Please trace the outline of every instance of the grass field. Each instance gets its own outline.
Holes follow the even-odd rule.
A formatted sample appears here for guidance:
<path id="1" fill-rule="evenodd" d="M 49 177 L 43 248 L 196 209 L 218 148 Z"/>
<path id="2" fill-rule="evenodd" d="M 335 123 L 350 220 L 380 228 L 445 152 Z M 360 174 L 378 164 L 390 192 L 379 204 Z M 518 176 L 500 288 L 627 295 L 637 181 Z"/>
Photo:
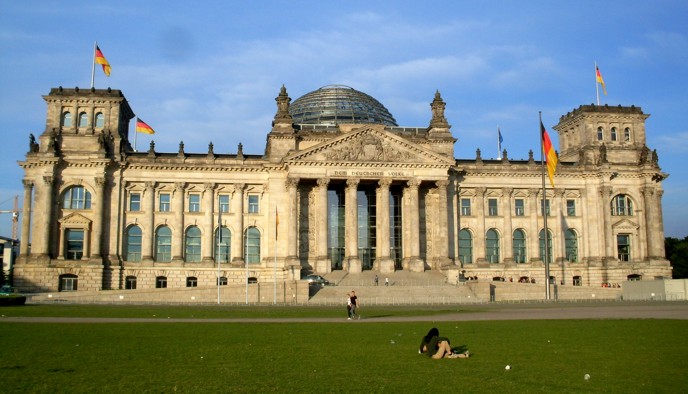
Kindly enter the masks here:
<path id="1" fill-rule="evenodd" d="M 685 356 L 688 352 L 688 320 L 575 320 L 377 323 L 368 322 L 314 323 L 124 323 L 98 324 L 70 323 L 12 323 L 0 321 L 0 379 L 3 393 L 56 392 L 367 392 L 570 392 L 667 393 L 682 392 L 688 384 Z M 259 308 L 253 312 L 248 308 L 134 307 L 79 306 L 30 306 L 0 309 L 5 316 L 48 316 L 169 317 L 198 318 L 259 316 L 263 317 L 342 316 L 341 308 Z M 469 348 L 474 355 L 471 359 L 433 360 L 416 352 L 420 338 L 433 325 L 451 339 L 454 346 Z M 413 308 L 381 309 L 374 313 L 399 316 L 421 313 Z M 443 312 L 424 309 L 426 315 Z"/>

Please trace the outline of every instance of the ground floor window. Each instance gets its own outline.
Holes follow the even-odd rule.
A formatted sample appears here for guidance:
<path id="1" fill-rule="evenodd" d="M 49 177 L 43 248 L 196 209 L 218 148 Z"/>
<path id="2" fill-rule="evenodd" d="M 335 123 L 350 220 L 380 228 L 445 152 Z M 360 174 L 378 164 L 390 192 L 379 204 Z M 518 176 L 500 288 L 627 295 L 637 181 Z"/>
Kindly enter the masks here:
<path id="1" fill-rule="evenodd" d="M 573 279 L 573 285 L 576 286 L 582 286 L 582 277 L 580 276 L 574 276 Z"/>
<path id="2" fill-rule="evenodd" d="M 167 277 L 163 276 L 160 276 L 156 277 L 156 288 L 167 288 Z"/>
<path id="3" fill-rule="evenodd" d="M 626 234 L 617 234 L 617 245 L 618 259 L 625 262 L 630 261 L 630 235 Z"/>
<path id="4" fill-rule="evenodd" d="M 129 290 L 133 290 L 137 288 L 137 277 L 135 276 L 127 276 L 125 279 L 125 289 Z"/>
<path id="5" fill-rule="evenodd" d="M 218 278 L 218 284 L 221 286 L 226 286 L 228 284 L 228 280 L 227 277 L 222 277 Z"/>
<path id="6" fill-rule="evenodd" d="M 59 286 L 58 290 L 62 292 L 63 291 L 77 291 L 78 287 L 78 276 L 73 274 L 64 274 L 59 276 Z"/>
<path id="7" fill-rule="evenodd" d="M 472 234 L 467 229 L 462 229 L 459 233 L 459 259 L 462 264 L 470 264 L 473 262 L 472 255 L 472 249 L 473 245 L 472 240 Z"/>
<path id="8" fill-rule="evenodd" d="M 499 235 L 495 229 L 489 229 L 486 234 L 486 257 L 490 263 L 500 263 L 500 242 Z"/>
<path id="9" fill-rule="evenodd" d="M 246 263 L 250 263 L 255 264 L 260 263 L 260 231 L 255 227 L 249 227 L 246 231 L 246 236 L 245 259 Z"/>
<path id="10" fill-rule="evenodd" d="M 197 281 L 198 283 L 197 277 L 187 277 L 186 280 L 186 287 L 197 287 Z"/>

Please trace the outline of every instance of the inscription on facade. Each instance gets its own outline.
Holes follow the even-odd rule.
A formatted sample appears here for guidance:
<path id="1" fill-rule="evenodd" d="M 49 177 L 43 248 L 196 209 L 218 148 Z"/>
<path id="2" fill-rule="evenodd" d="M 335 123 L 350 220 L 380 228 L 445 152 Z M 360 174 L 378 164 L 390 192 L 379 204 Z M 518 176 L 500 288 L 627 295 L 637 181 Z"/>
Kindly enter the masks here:
<path id="1" fill-rule="evenodd" d="M 355 177 L 382 178 L 386 177 L 403 178 L 408 178 L 413 177 L 413 171 L 401 171 L 397 170 L 391 171 L 359 170 L 331 170 L 326 174 L 330 177 Z"/>

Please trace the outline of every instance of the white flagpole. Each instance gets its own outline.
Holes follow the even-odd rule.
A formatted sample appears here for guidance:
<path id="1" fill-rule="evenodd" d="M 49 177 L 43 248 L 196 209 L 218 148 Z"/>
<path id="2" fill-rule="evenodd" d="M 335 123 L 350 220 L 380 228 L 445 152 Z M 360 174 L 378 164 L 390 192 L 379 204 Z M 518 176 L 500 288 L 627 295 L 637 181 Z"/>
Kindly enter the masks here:
<path id="1" fill-rule="evenodd" d="M 544 143 L 542 127 L 542 122 L 541 111 L 539 111 L 540 124 L 537 126 L 540 131 L 541 159 L 542 187 L 541 212 L 543 217 L 544 230 L 544 254 L 545 276 L 546 300 L 550 300 L 550 283 L 549 262 L 548 239 L 548 227 L 547 223 L 546 200 L 545 166 L 546 158 L 545 159 Z"/>
<path id="2" fill-rule="evenodd" d="M 220 274 L 221 276 L 220 265 L 221 259 L 219 255 L 222 250 L 221 243 L 222 245 L 222 210 L 218 196 L 218 229 L 217 245 L 215 255 L 216 260 L 218 269 L 217 274 L 217 302 L 220 306 Z"/>
<path id="3" fill-rule="evenodd" d="M 95 65 L 96 55 L 97 41 L 94 41 L 93 55 L 92 64 L 91 86 L 92 89 L 94 86 Z"/>
<path id="4" fill-rule="evenodd" d="M 597 74 L 598 70 L 597 65 L 595 60 L 595 80 L 596 92 L 597 104 L 599 107 L 600 103 L 599 88 L 599 84 L 597 80 Z"/>
<path id="5" fill-rule="evenodd" d="M 278 215 L 277 206 L 275 209 L 275 238 L 273 254 L 274 254 L 274 297 L 273 304 L 276 304 L 277 298 L 277 294 L 276 296 L 277 290 L 277 240 L 278 232 L 277 234 L 278 228 Z"/>

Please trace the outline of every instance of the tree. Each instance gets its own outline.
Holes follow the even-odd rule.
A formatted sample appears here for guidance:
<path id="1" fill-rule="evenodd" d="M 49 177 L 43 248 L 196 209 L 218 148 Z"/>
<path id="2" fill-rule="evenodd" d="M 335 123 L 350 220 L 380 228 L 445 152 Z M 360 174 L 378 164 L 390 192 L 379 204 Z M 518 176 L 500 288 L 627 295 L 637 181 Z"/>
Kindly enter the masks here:
<path id="1" fill-rule="evenodd" d="M 670 261 L 673 268 L 673 272 L 672 277 L 675 279 L 681 279 L 688 278 L 688 236 L 681 240 L 670 237 L 665 238 L 665 248 L 666 258 Z"/>

